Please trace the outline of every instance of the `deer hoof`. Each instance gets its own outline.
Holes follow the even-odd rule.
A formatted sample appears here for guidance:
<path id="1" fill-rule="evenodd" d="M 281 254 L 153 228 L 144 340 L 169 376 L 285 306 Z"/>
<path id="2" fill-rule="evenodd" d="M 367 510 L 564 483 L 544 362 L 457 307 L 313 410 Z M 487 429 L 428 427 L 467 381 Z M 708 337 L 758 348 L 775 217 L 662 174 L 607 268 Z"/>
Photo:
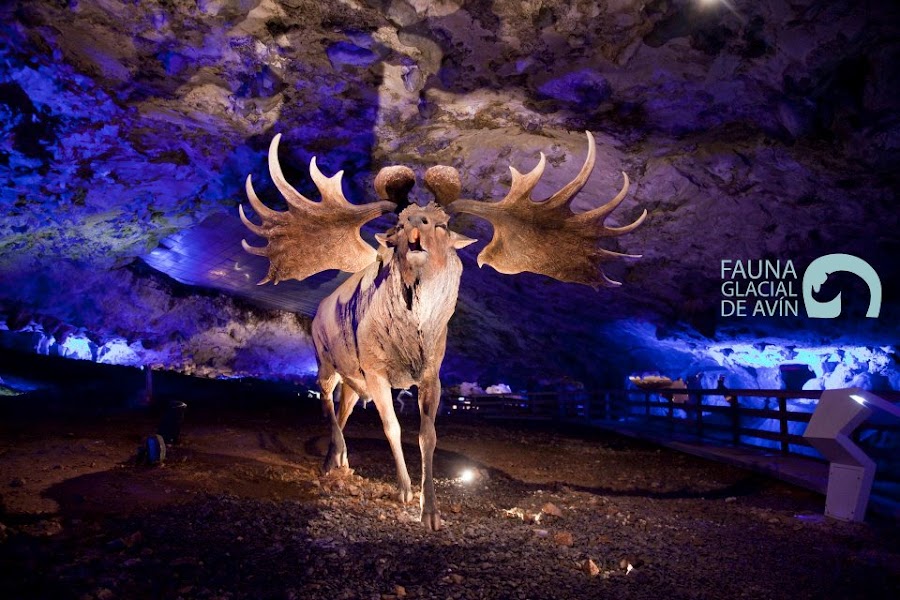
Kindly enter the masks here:
<path id="1" fill-rule="evenodd" d="M 442 526 L 442 522 L 439 511 L 435 511 L 430 513 L 423 511 L 421 518 L 422 523 L 425 525 L 426 530 L 431 531 L 436 531 L 440 530 Z"/>
<path id="2" fill-rule="evenodd" d="M 401 489 L 399 493 L 399 499 L 402 504 L 408 504 L 412 502 L 414 498 L 414 495 L 411 489 Z"/>
<path id="3" fill-rule="evenodd" d="M 336 451 L 333 447 L 330 447 L 325 459 L 323 466 L 323 470 L 326 474 L 335 469 L 342 467 L 349 467 L 346 451 L 340 452 Z"/>

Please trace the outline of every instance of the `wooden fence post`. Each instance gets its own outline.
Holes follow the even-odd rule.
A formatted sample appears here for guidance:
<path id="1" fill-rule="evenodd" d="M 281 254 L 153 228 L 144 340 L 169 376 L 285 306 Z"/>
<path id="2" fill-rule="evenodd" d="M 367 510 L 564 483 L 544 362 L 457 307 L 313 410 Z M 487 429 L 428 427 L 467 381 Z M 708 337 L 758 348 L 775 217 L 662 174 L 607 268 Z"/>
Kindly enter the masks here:
<path id="1" fill-rule="evenodd" d="M 701 396 L 697 404 L 696 409 L 696 434 L 698 438 L 703 438 L 703 426 L 702 415 L 703 411 L 702 409 L 704 396 Z"/>
<path id="2" fill-rule="evenodd" d="M 778 397 L 779 410 L 780 432 L 782 437 L 781 442 L 781 451 L 784 455 L 789 453 L 789 443 L 787 438 L 788 434 L 787 409 L 787 398 L 783 397 Z"/>
<path id="3" fill-rule="evenodd" d="M 740 445 L 740 410 L 739 401 L 737 396 L 732 396 L 733 400 L 729 403 L 731 410 L 732 440 L 734 445 Z"/>

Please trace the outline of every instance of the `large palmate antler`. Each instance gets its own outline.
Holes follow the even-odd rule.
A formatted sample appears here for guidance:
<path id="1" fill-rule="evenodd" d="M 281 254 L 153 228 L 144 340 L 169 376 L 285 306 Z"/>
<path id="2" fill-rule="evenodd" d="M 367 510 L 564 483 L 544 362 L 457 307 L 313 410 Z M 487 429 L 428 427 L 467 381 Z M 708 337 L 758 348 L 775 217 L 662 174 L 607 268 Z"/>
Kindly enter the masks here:
<path id="1" fill-rule="evenodd" d="M 624 186 L 617 196 L 602 206 L 576 215 L 570 208 L 571 199 L 585 184 L 593 168 L 595 160 L 595 142 L 590 132 L 586 132 L 589 146 L 587 158 L 579 174 L 569 183 L 545 201 L 535 201 L 530 197 L 543 172 L 546 161 L 543 152 L 537 166 L 524 176 L 511 166 L 512 180 L 511 189 L 503 200 L 495 203 L 470 200 L 457 200 L 449 206 L 450 212 L 477 215 L 490 221 L 494 229 L 493 239 L 478 255 L 478 265 L 488 264 L 501 273 L 512 274 L 527 271 L 545 275 L 561 281 L 581 283 L 593 287 L 622 285 L 606 277 L 600 264 L 616 257 L 640 258 L 640 255 L 628 255 L 607 250 L 599 246 L 601 238 L 621 235 L 632 231 L 642 223 L 647 214 L 646 209 L 636 221 L 623 227 L 608 227 L 604 225 L 605 218 L 624 200 L 629 186 L 628 176 L 623 172 Z"/>
<path id="2" fill-rule="evenodd" d="M 255 247 L 242 240 L 243 248 L 249 253 L 269 258 L 270 264 L 267 276 L 258 284 L 292 279 L 300 280 L 322 271 L 334 269 L 353 273 L 363 269 L 376 259 L 376 250 L 360 237 L 360 226 L 385 213 L 393 211 L 396 206 L 393 202 L 382 201 L 361 205 L 351 204 L 344 196 L 341 188 L 342 170 L 329 178 L 324 176 L 317 167 L 315 157 L 310 162 L 310 174 L 322 197 L 321 202 L 315 202 L 303 196 L 286 181 L 278 160 L 278 145 L 282 134 L 277 134 L 271 142 L 268 158 L 270 174 L 276 186 L 288 203 L 288 211 L 274 211 L 260 201 L 253 188 L 250 175 L 246 181 L 246 192 L 251 205 L 262 221 L 262 225 L 256 225 L 247 218 L 241 205 L 239 209 L 240 218 L 248 229 L 269 241 L 266 247 Z"/>

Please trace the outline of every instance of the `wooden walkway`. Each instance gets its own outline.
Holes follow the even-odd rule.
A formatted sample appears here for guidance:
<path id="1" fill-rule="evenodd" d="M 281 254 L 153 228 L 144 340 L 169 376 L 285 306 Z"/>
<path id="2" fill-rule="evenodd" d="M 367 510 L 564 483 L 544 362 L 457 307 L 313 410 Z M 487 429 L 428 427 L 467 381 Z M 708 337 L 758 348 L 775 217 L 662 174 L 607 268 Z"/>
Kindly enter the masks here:
<path id="1" fill-rule="evenodd" d="M 592 421 L 590 425 L 623 435 L 710 460 L 729 464 L 755 472 L 767 475 L 825 495 L 827 487 L 829 464 L 816 459 L 781 453 L 776 449 L 769 450 L 718 443 L 707 439 L 699 440 L 694 436 L 675 433 L 664 433 L 637 426 L 629 426 L 620 422 Z M 900 497 L 895 486 L 880 486 L 876 479 L 867 511 L 900 522 Z"/>

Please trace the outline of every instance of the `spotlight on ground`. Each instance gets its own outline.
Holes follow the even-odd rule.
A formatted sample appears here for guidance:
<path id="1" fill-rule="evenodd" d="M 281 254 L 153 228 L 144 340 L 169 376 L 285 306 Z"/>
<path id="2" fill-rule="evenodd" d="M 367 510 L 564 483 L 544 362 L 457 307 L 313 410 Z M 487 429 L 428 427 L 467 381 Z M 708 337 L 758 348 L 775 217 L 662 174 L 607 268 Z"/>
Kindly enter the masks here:
<path id="1" fill-rule="evenodd" d="M 470 468 L 462 470 L 459 476 L 460 483 L 468 484 L 474 482 L 476 478 L 476 471 Z"/>

